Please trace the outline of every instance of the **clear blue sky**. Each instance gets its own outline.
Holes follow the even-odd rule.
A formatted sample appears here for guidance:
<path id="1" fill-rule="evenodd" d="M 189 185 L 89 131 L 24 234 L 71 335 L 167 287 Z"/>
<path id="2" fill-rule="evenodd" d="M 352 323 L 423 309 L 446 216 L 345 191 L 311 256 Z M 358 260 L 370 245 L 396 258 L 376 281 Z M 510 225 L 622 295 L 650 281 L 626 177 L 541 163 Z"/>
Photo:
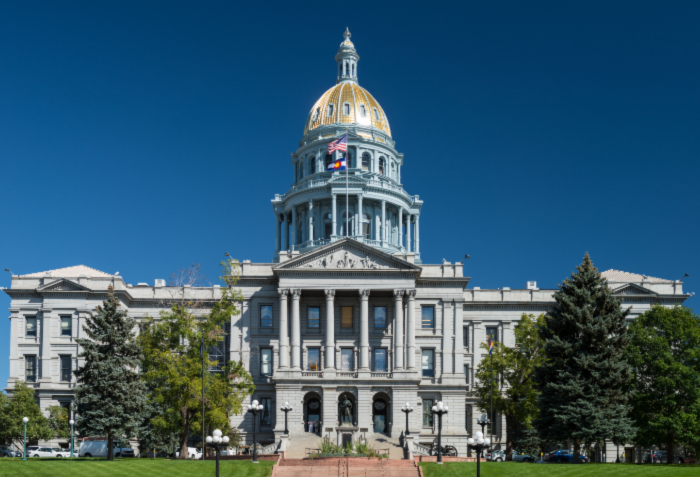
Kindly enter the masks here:
<path id="1" fill-rule="evenodd" d="M 424 262 L 455 261 L 470 253 L 465 269 L 471 286 L 524 288 L 526 280 L 537 280 L 541 288 L 553 288 L 577 266 L 587 250 L 600 270 L 612 268 L 671 279 L 690 273 L 685 290 L 700 292 L 698 198 L 700 138 L 700 2 L 586 1 L 576 2 L 252 2 L 4 2 L 0 9 L 0 166 L 3 204 L 0 226 L 0 267 L 21 274 L 83 264 L 111 273 L 118 271 L 129 283 L 152 282 L 194 262 L 200 263 L 214 283 L 225 251 L 240 259 L 270 262 L 274 246 L 274 218 L 269 200 L 288 189 L 293 175 L 290 157 L 302 135 L 304 121 L 314 101 L 335 82 L 335 55 L 347 25 L 360 55 L 359 79 L 386 110 L 399 151 L 406 155 L 402 176 L 406 189 L 425 200 L 421 222 L 421 250 Z M 7 310 L 0 321 L 0 386 L 8 378 L 9 323 Z M 8 296 L 0 292 L 0 310 L 9 308 Z M 0 286 L 10 286 L 9 274 L 1 274 Z"/>

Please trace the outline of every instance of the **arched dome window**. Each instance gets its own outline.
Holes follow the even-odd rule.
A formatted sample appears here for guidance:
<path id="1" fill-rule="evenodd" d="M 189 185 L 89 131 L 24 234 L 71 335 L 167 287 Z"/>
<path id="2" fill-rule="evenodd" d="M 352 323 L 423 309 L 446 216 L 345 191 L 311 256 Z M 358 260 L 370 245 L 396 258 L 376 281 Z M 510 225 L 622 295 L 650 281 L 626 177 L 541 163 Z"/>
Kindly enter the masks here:
<path id="1" fill-rule="evenodd" d="M 328 166 L 333 163 L 332 153 L 331 155 L 330 153 L 325 156 L 324 166 L 325 164 L 325 170 L 328 171 Z"/>
<path id="2" fill-rule="evenodd" d="M 309 166 L 310 174 L 315 174 L 316 172 L 316 163 L 315 156 L 311 156 L 309 159 L 310 167 Z"/>
<path id="3" fill-rule="evenodd" d="M 361 117 L 365 117 L 367 116 L 367 112 L 366 105 L 364 104 L 360 104 L 360 113 Z"/>
<path id="4" fill-rule="evenodd" d="M 326 116 L 329 118 L 332 118 L 334 114 L 334 104 L 330 103 L 327 108 L 327 112 Z"/>
<path id="5" fill-rule="evenodd" d="M 369 153 L 364 152 L 362 156 L 362 171 L 369 171 L 370 165 L 370 157 Z"/>
<path id="6" fill-rule="evenodd" d="M 377 108 L 375 108 L 373 109 L 375 118 L 376 121 L 380 121 L 380 116 L 378 111 Z"/>
<path id="7" fill-rule="evenodd" d="M 379 173 L 380 175 L 384 175 L 385 173 L 385 161 L 384 157 L 380 157 L 379 162 Z"/>
<path id="8" fill-rule="evenodd" d="M 317 107 L 314 112 L 312 119 L 313 124 L 314 123 L 317 121 L 320 114 L 320 107 Z"/>

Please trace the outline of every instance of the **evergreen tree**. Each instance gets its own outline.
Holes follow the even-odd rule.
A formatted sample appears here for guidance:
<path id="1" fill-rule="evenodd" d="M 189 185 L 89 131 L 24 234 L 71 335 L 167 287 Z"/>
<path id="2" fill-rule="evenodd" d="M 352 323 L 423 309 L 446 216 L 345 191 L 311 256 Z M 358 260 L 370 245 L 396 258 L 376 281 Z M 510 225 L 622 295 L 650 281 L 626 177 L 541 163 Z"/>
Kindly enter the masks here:
<path id="1" fill-rule="evenodd" d="M 119 302 L 111 285 L 108 291 L 108 299 L 86 321 L 84 330 L 89 339 L 76 339 L 83 351 L 78 355 L 86 361 L 75 373 L 78 381 L 76 392 L 77 414 L 76 427 L 82 436 L 107 436 L 108 460 L 113 460 L 113 445 L 115 438 L 133 437 L 141 419 L 140 415 L 145 406 L 145 390 L 137 371 L 142 354 L 133 334 L 136 322 L 119 309 Z"/>
<path id="2" fill-rule="evenodd" d="M 574 462 L 578 463 L 582 443 L 611 439 L 618 444 L 631 441 L 635 433 L 629 413 L 629 390 L 632 380 L 631 368 L 624 354 L 630 340 L 625 319 L 630 310 L 625 311 L 587 255 L 570 279 L 566 279 L 554 296 L 557 305 L 546 317 L 547 326 L 540 329 L 541 336 L 545 341 L 545 363 L 536 369 L 535 378 L 540 394 L 538 401 L 539 414 L 534 423 L 545 441 L 574 441 Z"/>
<path id="3" fill-rule="evenodd" d="M 675 444 L 679 441 L 686 444 L 696 445 L 700 439 L 700 347 L 700 319 L 688 308 L 678 306 L 671 308 L 655 305 L 650 310 L 643 314 L 632 323 L 629 329 L 632 338 L 628 351 L 629 360 L 633 367 L 635 377 L 632 404 L 634 421 L 639 428 L 637 442 L 643 446 L 666 444 L 668 464 L 672 464 Z"/>

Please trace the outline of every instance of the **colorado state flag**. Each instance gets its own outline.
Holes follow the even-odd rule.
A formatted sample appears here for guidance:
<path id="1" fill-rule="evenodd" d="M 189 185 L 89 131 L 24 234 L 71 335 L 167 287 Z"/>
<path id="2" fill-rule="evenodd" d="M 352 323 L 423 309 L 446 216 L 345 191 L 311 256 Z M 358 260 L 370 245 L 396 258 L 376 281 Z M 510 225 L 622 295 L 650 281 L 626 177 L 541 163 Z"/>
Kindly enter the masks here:
<path id="1" fill-rule="evenodd" d="M 346 170 L 346 157 L 345 159 L 344 157 L 329 164 L 327 168 L 328 171 L 339 171 Z"/>

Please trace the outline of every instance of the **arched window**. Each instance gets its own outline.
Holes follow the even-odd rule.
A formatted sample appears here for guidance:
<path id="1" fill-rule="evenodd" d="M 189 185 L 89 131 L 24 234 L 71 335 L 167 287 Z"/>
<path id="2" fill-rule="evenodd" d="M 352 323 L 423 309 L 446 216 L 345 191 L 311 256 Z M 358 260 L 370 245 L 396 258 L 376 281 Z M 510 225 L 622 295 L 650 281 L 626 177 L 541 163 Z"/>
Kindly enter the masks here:
<path id="1" fill-rule="evenodd" d="M 328 171 L 328 166 L 333 163 L 332 153 L 331 155 L 330 153 L 325 156 L 324 166 L 325 164 L 325 170 Z"/>
<path id="2" fill-rule="evenodd" d="M 385 173 L 385 160 L 382 156 L 379 160 L 379 174 L 384 175 Z"/>
<path id="3" fill-rule="evenodd" d="M 395 179 L 395 165 L 392 161 L 391 166 L 391 176 L 389 176 L 393 179 Z"/>
<path id="4" fill-rule="evenodd" d="M 362 235 L 365 237 L 369 237 L 370 233 L 370 218 L 368 214 L 363 214 L 362 229 Z"/>
<path id="5" fill-rule="evenodd" d="M 361 117 L 366 117 L 367 115 L 366 107 L 365 104 L 360 104 L 360 113 Z"/>
<path id="6" fill-rule="evenodd" d="M 352 76 L 355 76 L 355 65 L 353 62 L 352 67 Z"/>
<path id="7" fill-rule="evenodd" d="M 343 113 L 345 116 L 349 116 L 350 114 L 350 104 L 348 103 L 344 103 L 343 106 Z"/>
<path id="8" fill-rule="evenodd" d="M 327 116 L 328 118 L 332 118 L 334 114 L 334 104 L 329 104 L 327 108 Z"/>
<path id="9" fill-rule="evenodd" d="M 316 161 L 315 156 L 311 156 L 309 160 L 310 164 L 310 174 L 315 174 L 316 172 Z"/>
<path id="10" fill-rule="evenodd" d="M 369 171 L 370 163 L 370 157 L 369 153 L 363 153 L 362 158 L 362 171 Z"/>
<path id="11" fill-rule="evenodd" d="M 374 111 L 375 119 L 376 121 L 380 121 L 380 116 L 378 111 L 377 108 L 374 108 L 373 111 Z"/>
<path id="12" fill-rule="evenodd" d="M 320 114 L 320 107 L 317 107 L 314 112 L 312 119 L 312 123 L 314 123 L 317 121 Z"/>

